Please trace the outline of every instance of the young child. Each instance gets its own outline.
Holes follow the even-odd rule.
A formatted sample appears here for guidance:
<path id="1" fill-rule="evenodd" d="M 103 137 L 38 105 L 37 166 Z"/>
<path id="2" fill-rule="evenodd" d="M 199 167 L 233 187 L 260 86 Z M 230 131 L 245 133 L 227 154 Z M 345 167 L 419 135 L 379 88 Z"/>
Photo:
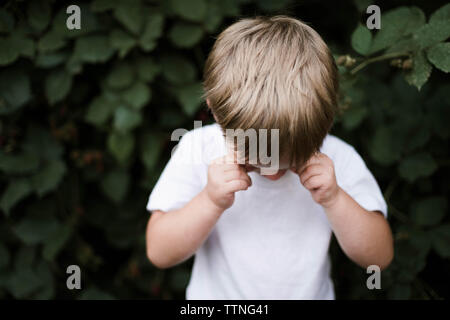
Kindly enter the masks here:
<path id="1" fill-rule="evenodd" d="M 173 266 L 195 255 L 193 270 L 186 294 L 186 299 L 335 299 L 328 253 L 332 231 L 346 255 L 360 266 L 378 265 L 382 270 L 389 265 L 393 257 L 393 242 L 390 228 L 386 220 L 387 207 L 376 181 L 354 148 L 328 133 L 332 124 L 337 103 L 338 75 L 332 55 L 320 36 L 310 27 L 298 20 L 284 16 L 243 19 L 230 26 L 219 35 L 206 63 L 204 75 L 205 97 L 217 123 L 190 131 L 184 135 L 149 197 L 147 209 L 152 212 L 148 225 L 146 238 L 148 259 L 157 267 L 166 268 Z M 261 175 L 261 164 L 238 164 L 224 137 L 225 129 L 279 129 L 279 167 L 277 173 Z M 200 161 L 187 161 L 191 157 Z"/>

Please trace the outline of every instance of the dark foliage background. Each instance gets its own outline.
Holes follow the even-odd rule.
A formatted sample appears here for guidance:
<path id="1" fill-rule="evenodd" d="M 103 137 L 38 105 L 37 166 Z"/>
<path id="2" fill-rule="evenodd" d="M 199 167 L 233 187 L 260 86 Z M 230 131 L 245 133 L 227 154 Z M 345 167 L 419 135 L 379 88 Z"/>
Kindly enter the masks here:
<path id="1" fill-rule="evenodd" d="M 438 299 L 450 297 L 450 216 L 448 212 L 449 185 L 450 87 L 448 76 L 450 63 L 450 5 L 443 1 L 403 1 L 375 2 L 382 10 L 382 30 L 369 32 L 364 26 L 368 16 L 364 11 L 372 1 L 281 1 L 259 0 L 75 1 L 81 8 L 81 31 L 71 31 L 66 28 L 66 9 L 70 2 L 46 0 L 33 1 L 5 1 L 0 10 L 0 264 L 0 298 L 36 299 L 151 298 L 183 298 L 192 261 L 168 270 L 157 270 L 147 261 L 145 251 L 145 227 L 149 216 L 145 209 L 147 198 L 168 158 L 173 144 L 169 136 L 175 128 L 192 128 L 194 119 L 211 121 L 204 104 L 200 99 L 202 66 L 217 34 L 238 17 L 262 14 L 290 14 L 311 24 L 327 41 L 335 54 L 342 76 L 341 113 L 332 132 L 356 147 L 380 183 L 389 207 L 389 219 L 395 235 L 395 259 L 391 267 L 382 273 L 382 290 L 368 291 L 365 285 L 367 274 L 347 259 L 336 244 L 332 242 L 333 274 L 338 298 L 393 299 Z M 66 268 L 74 263 L 82 269 L 82 291 L 66 289 Z"/>

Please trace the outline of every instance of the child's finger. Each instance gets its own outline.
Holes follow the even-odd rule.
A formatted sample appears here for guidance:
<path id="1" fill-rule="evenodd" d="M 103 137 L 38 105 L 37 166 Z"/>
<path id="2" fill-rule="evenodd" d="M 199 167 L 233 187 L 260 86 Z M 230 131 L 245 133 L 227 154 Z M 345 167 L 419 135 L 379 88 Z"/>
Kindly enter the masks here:
<path id="1" fill-rule="evenodd" d="M 304 165 L 299 168 L 296 172 L 300 175 L 310 166 L 314 164 L 319 164 L 321 163 L 321 159 L 320 154 L 314 154 Z"/>
<path id="2" fill-rule="evenodd" d="M 299 175 L 302 184 L 304 184 L 310 177 L 322 174 L 324 169 L 323 168 L 321 165 L 317 164 L 313 164 L 309 166 Z"/>
<path id="3" fill-rule="evenodd" d="M 241 157 L 237 151 L 229 151 L 227 154 L 226 158 L 226 162 L 229 163 L 233 163 L 243 165 L 245 165 L 245 159 Z"/>
<path id="4" fill-rule="evenodd" d="M 215 159 L 211 161 L 211 164 L 220 165 L 222 166 L 225 171 L 230 170 L 234 170 L 239 169 L 239 165 L 231 161 L 230 160 L 227 155 Z"/>
<path id="5" fill-rule="evenodd" d="M 321 176 L 314 176 L 309 179 L 303 184 L 306 189 L 311 190 L 317 189 L 321 187 L 322 185 L 322 181 Z"/>
<path id="6" fill-rule="evenodd" d="M 248 181 L 240 179 L 236 180 L 233 180 L 225 184 L 225 191 L 228 193 L 233 193 L 238 191 L 247 190 L 250 185 Z"/>
<path id="7" fill-rule="evenodd" d="M 239 170 L 232 170 L 224 172 L 224 177 L 226 182 L 228 182 L 232 180 L 241 179 L 245 179 L 247 175 L 243 171 Z"/>
<path id="8" fill-rule="evenodd" d="M 250 186 L 252 185 L 252 181 L 249 175 L 245 172 L 240 170 L 235 170 L 237 171 L 231 171 L 225 172 L 225 182 L 229 182 L 233 180 L 240 180 L 238 179 L 245 180 Z"/>

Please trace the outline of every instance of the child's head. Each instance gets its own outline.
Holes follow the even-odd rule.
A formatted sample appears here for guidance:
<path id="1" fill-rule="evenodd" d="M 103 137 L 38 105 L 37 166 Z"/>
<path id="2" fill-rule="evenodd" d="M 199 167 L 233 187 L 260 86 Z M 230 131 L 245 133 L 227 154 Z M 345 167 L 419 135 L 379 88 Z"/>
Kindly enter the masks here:
<path id="1" fill-rule="evenodd" d="M 318 34 L 311 27 L 296 19 L 284 16 L 262 17 L 243 19 L 231 25 L 219 35 L 206 62 L 204 74 L 205 97 L 218 123 L 224 129 L 256 129 L 267 129 L 270 137 L 270 129 L 279 129 L 279 148 L 280 156 L 287 159 L 291 166 L 300 166 L 312 155 L 319 150 L 322 143 L 332 124 L 337 103 L 338 81 L 337 69 L 332 56 L 327 46 Z"/>

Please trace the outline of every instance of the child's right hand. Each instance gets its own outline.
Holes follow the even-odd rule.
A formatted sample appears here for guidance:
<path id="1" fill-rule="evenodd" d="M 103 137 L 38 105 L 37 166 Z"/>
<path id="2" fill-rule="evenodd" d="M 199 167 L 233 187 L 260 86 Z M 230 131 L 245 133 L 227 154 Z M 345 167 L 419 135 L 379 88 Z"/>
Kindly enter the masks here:
<path id="1" fill-rule="evenodd" d="M 236 161 L 229 156 L 225 156 L 220 158 L 219 158 L 212 161 L 208 168 L 208 181 L 205 190 L 208 197 L 216 206 L 223 210 L 228 209 L 233 204 L 235 197 L 235 192 L 242 190 L 247 190 L 252 184 L 251 179 L 243 167 L 236 163 Z"/>

